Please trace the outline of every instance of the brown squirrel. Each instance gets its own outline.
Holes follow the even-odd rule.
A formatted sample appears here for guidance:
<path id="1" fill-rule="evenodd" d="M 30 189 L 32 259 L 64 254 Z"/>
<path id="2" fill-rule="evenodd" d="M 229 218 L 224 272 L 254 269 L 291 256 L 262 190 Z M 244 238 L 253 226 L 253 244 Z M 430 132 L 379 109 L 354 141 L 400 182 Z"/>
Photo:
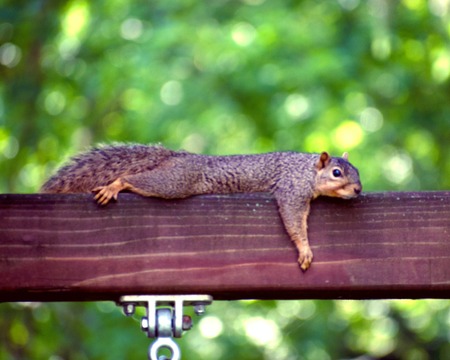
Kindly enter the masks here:
<path id="1" fill-rule="evenodd" d="M 298 262 L 303 270 L 308 269 L 313 258 L 307 235 L 307 219 L 310 209 L 310 201 L 321 195 L 350 199 L 359 195 L 362 189 L 358 171 L 348 160 L 348 156 L 345 152 L 342 158 L 332 157 L 326 152 L 315 154 L 291 152 L 278 152 L 250 155 L 212 156 L 194 154 L 183 151 L 173 151 L 160 146 L 150 146 L 134 144 L 106 146 L 95 148 L 83 154 L 73 157 L 69 164 L 63 167 L 42 186 L 41 193 L 96 193 L 95 199 L 100 205 L 105 205 L 112 199 L 116 200 L 120 191 L 127 190 L 141 195 L 169 199 L 182 198 L 202 194 L 220 194 L 250 192 L 271 192 L 277 200 L 280 215 L 287 231 L 299 252 Z"/>

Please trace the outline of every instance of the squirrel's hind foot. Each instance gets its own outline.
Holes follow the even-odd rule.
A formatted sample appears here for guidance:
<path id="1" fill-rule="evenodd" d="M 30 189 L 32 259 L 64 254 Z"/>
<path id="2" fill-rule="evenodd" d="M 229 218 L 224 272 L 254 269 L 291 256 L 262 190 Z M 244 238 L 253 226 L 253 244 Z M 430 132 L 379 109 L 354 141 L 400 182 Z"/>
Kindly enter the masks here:
<path id="1" fill-rule="evenodd" d="M 114 192 L 108 187 L 110 186 L 103 186 L 95 188 L 91 191 L 95 193 L 98 193 L 94 196 L 94 200 L 96 200 L 99 205 L 106 205 L 113 197 L 115 201 L 118 197 L 118 192 Z"/>
<path id="2" fill-rule="evenodd" d="M 112 199 L 117 200 L 118 198 L 118 193 L 123 190 L 124 190 L 125 186 L 124 185 L 120 179 L 116 180 L 110 184 L 105 186 L 100 186 L 93 189 L 92 192 L 96 193 L 95 197 L 94 195 L 94 200 L 96 200 L 99 205 L 105 205 Z"/>

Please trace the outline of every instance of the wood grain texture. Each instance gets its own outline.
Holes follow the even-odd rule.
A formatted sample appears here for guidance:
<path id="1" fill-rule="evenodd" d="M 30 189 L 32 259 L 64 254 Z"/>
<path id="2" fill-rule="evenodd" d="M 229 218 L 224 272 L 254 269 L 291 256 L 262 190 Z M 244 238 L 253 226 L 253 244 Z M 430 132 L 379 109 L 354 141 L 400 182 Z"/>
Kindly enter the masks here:
<path id="1" fill-rule="evenodd" d="M 99 208 L 89 195 L 0 195 L 0 301 L 116 300 L 122 294 L 211 294 L 216 299 L 260 298 L 264 299 L 315 298 L 327 299 L 354 298 L 450 298 L 450 192 L 424 192 L 420 193 L 380 193 L 366 194 L 354 200 L 319 198 L 313 202 L 309 223 L 309 238 L 315 257 L 311 268 L 303 274 L 296 263 L 297 253 L 284 230 L 273 198 L 267 194 L 249 194 L 218 196 L 198 196 L 183 200 L 168 201 L 141 197 L 133 194 L 120 194 L 118 202 Z"/>

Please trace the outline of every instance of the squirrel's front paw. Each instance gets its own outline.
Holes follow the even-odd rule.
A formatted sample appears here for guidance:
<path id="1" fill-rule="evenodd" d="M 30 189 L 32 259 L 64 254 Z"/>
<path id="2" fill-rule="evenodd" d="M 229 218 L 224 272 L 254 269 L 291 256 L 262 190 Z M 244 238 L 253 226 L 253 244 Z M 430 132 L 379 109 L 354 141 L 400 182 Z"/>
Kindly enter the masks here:
<path id="1" fill-rule="evenodd" d="M 313 259 L 313 254 L 309 246 L 308 247 L 304 247 L 300 252 L 299 255 L 298 262 L 302 270 L 305 271 L 309 268 Z"/>
<path id="2" fill-rule="evenodd" d="M 94 198 L 100 206 L 101 205 L 106 205 L 113 197 L 116 201 L 118 196 L 118 192 L 117 189 L 113 186 L 110 185 L 106 186 L 101 186 L 94 189 L 91 191 L 97 193 L 94 197 Z"/>

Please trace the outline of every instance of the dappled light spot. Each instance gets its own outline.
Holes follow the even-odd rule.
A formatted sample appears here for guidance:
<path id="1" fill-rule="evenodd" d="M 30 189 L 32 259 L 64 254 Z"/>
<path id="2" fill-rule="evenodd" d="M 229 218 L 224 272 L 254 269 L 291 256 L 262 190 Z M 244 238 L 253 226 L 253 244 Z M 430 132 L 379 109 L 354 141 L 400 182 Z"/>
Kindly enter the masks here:
<path id="1" fill-rule="evenodd" d="M 277 311 L 280 316 L 289 319 L 298 318 L 296 319 L 306 320 L 314 316 L 316 312 L 316 306 L 314 302 L 310 300 L 306 300 L 302 301 L 281 301 L 277 303 Z"/>
<path id="2" fill-rule="evenodd" d="M 64 34 L 68 37 L 77 37 L 86 29 L 89 19 L 90 15 L 89 6 L 86 1 L 73 1 L 68 9 L 62 24 Z"/>
<path id="3" fill-rule="evenodd" d="M 415 11 L 419 11 L 423 10 L 426 1 L 424 0 L 403 0 L 402 2 L 404 6 L 405 6 L 411 10 Z"/>
<path id="4" fill-rule="evenodd" d="M 368 302 L 362 313 L 362 315 L 365 319 L 370 320 L 374 320 L 381 319 L 385 317 L 389 314 L 389 306 L 387 302 L 383 302 L 371 301 L 373 302 Z"/>
<path id="5" fill-rule="evenodd" d="M 339 148 L 347 150 L 350 150 L 356 147 L 363 141 L 364 137 L 364 133 L 360 125 L 353 121 L 348 120 L 343 122 L 335 129 L 333 139 L 335 145 Z"/>
<path id="6" fill-rule="evenodd" d="M 372 107 L 367 107 L 361 112 L 360 117 L 360 121 L 362 128 L 368 132 L 375 132 L 379 130 L 380 130 L 383 125 L 383 121 L 384 121 L 382 113 L 376 108 Z"/>
<path id="7" fill-rule="evenodd" d="M 63 59 L 68 60 L 74 58 L 78 53 L 81 44 L 79 39 L 75 37 L 69 37 L 62 39 L 58 46 L 58 49 L 60 54 Z"/>
<path id="8" fill-rule="evenodd" d="M 257 32 L 255 28 L 251 24 L 244 22 L 242 22 L 235 25 L 232 30 L 232 34 L 231 35 L 234 42 L 238 45 L 244 47 L 249 46 L 255 39 L 257 35 Z"/>
<path id="9" fill-rule="evenodd" d="M 4 129 L 0 128 L 0 159 L 2 157 L 6 159 L 13 159 L 17 154 L 19 150 L 19 143 L 16 137 L 15 137 L 11 135 Z"/>
<path id="10" fill-rule="evenodd" d="M 20 62 L 22 55 L 21 49 L 19 47 L 12 43 L 6 43 L 0 46 L 0 64 L 5 66 L 9 68 L 12 68 L 16 66 Z"/>
<path id="11" fill-rule="evenodd" d="M 429 2 L 428 0 L 428 5 L 430 12 L 436 16 L 440 17 L 444 17 L 448 15 L 450 10 L 450 2 L 447 0 L 430 0 Z"/>
<path id="12" fill-rule="evenodd" d="M 199 330 L 203 337 L 210 339 L 216 338 L 217 337 L 221 335 L 223 331 L 223 324 L 219 317 L 213 316 L 207 316 L 203 318 L 202 318 L 199 323 Z"/>
<path id="13" fill-rule="evenodd" d="M 359 4 L 361 2 L 358 0 L 338 0 L 338 2 L 341 6 L 344 9 L 348 11 L 354 10 Z"/>
<path id="14" fill-rule="evenodd" d="M 300 94 L 290 94 L 286 99 L 284 103 L 284 108 L 287 114 L 291 119 L 296 120 L 302 120 L 307 118 L 310 114 L 310 103 L 308 99 L 304 96 Z"/>
<path id="15" fill-rule="evenodd" d="M 387 317 L 385 317 L 372 322 L 372 326 L 363 330 L 364 336 L 359 337 L 358 341 L 355 345 L 355 349 L 362 348 L 366 349 L 373 356 L 377 357 L 382 357 L 392 352 L 392 350 L 397 346 L 397 341 L 395 337 L 398 331 L 398 327 L 394 320 Z"/>
<path id="16" fill-rule="evenodd" d="M 60 91 L 54 90 L 56 91 L 52 91 L 45 97 L 44 104 L 45 110 L 51 115 L 55 116 L 61 114 L 64 109 L 66 105 L 66 99 L 64 95 Z"/>
<path id="17" fill-rule="evenodd" d="M 129 18 L 122 22 L 120 29 L 120 32 L 122 37 L 127 40 L 137 40 L 142 35 L 143 31 L 143 24 L 141 20 L 134 18 Z"/>
<path id="18" fill-rule="evenodd" d="M 390 56 L 391 52 L 391 45 L 389 37 L 385 36 L 381 37 L 378 37 L 372 40 L 371 48 L 373 56 L 377 59 L 380 60 L 385 60 Z"/>
<path id="19" fill-rule="evenodd" d="M 275 322 L 258 316 L 252 317 L 243 320 L 243 325 L 245 330 L 245 334 L 248 339 L 253 343 L 260 346 L 266 346 L 272 348 L 276 347 L 281 341 L 281 336 L 279 328 Z"/>
<path id="20" fill-rule="evenodd" d="M 409 155 L 403 152 L 393 151 L 383 164 L 383 173 L 386 178 L 391 182 L 397 184 L 401 184 L 405 182 L 410 179 L 413 173 L 412 160 Z"/>
<path id="21" fill-rule="evenodd" d="M 43 178 L 43 174 L 42 173 L 44 169 L 40 166 L 38 164 L 32 163 L 28 163 L 30 164 L 27 164 L 20 170 L 19 175 L 19 180 L 22 186 L 24 186 L 30 188 L 35 184 L 39 182 L 37 181 Z"/>
<path id="22" fill-rule="evenodd" d="M 163 84 L 160 91 L 160 97 L 163 103 L 170 106 L 174 106 L 179 104 L 182 100 L 184 95 L 182 86 L 180 82 L 174 80 L 170 80 Z"/>
<path id="23" fill-rule="evenodd" d="M 432 65 L 432 76 L 436 83 L 442 83 L 444 82 L 449 78 L 450 74 L 450 55 L 448 51 L 441 51 L 440 53 L 435 60 Z"/>

